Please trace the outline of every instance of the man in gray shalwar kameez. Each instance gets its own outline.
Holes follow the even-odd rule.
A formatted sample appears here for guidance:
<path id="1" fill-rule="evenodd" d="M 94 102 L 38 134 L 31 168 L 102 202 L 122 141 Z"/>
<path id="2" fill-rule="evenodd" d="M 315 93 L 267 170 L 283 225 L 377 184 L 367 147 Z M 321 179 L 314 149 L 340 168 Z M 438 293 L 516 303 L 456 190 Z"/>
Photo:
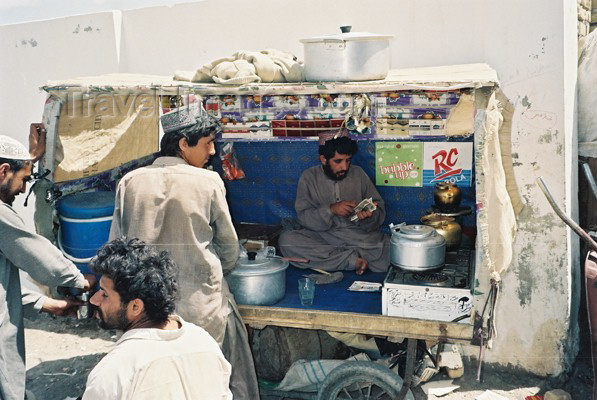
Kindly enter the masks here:
<path id="1" fill-rule="evenodd" d="M 59 315 L 67 315 L 78 303 L 69 299 L 62 300 L 52 299 L 21 287 L 19 270 L 25 271 L 40 283 L 50 286 L 67 286 L 89 290 L 96 281 L 89 282 L 79 271 L 73 263 L 64 258 L 58 249 L 45 238 L 28 230 L 23 221 L 12 207 L 12 203 L 17 195 L 25 192 L 26 185 L 32 174 L 33 161 L 27 149 L 14 139 L 0 135 L 0 400 L 23 400 L 25 396 L 25 350 L 23 316 L 34 317 L 41 311 Z"/>
<path id="2" fill-rule="evenodd" d="M 321 134 L 319 150 L 321 165 L 309 168 L 303 172 L 298 184 L 295 206 L 299 222 L 304 229 L 283 232 L 278 241 L 282 254 L 287 257 L 309 259 L 310 263 L 292 263 L 302 268 L 316 268 L 329 271 L 346 270 L 355 270 L 357 274 L 361 274 L 367 269 L 376 272 L 387 271 L 389 264 L 389 237 L 377 230 L 385 219 L 385 208 L 383 200 L 371 180 L 360 167 L 351 165 L 352 157 L 357 151 L 357 142 L 340 133 L 332 134 Z M 371 198 L 378 208 L 373 211 L 364 210 L 355 213 L 354 208 L 361 200 Z M 351 222 L 351 217 L 356 214 L 355 220 Z"/>
<path id="3" fill-rule="evenodd" d="M 110 235 L 111 239 L 124 235 L 130 238 L 136 237 L 163 250 L 167 250 L 179 268 L 180 299 L 175 312 L 187 321 L 195 323 L 206 330 L 220 345 L 225 356 L 232 366 L 230 388 L 235 399 L 258 400 L 259 396 L 256 374 L 246 330 L 224 276 L 234 268 L 239 255 L 239 245 L 226 201 L 223 181 L 216 172 L 202 168 L 215 153 L 214 138 L 218 127 L 202 114 L 197 115 L 197 123 L 186 127 L 176 129 L 176 122 L 172 123 L 172 117 L 166 114 L 161 118 L 165 133 L 161 143 L 161 157 L 157 158 L 152 165 L 134 170 L 123 177 L 117 187 L 115 209 Z M 193 114 L 193 109 L 189 106 L 189 113 Z"/>

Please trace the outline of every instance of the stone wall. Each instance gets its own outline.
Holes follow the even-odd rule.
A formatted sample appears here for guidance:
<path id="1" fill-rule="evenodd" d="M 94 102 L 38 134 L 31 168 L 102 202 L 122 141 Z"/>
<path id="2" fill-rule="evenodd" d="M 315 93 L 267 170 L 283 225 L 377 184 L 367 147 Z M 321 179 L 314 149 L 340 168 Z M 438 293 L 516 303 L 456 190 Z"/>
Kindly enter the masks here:
<path id="1" fill-rule="evenodd" d="M 592 9 L 592 0 L 577 0 L 578 8 L 578 34 L 579 38 L 583 37 L 589 33 L 591 29 L 592 15 L 596 15 L 597 9 Z"/>

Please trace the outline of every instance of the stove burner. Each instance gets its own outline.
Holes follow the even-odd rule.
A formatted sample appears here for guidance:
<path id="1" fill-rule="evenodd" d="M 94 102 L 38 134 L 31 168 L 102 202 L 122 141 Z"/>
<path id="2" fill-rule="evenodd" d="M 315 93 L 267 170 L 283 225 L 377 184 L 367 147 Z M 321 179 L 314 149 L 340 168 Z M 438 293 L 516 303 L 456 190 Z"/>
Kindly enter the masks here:
<path id="1" fill-rule="evenodd" d="M 439 272 L 433 273 L 413 273 L 410 280 L 414 283 L 426 286 L 445 286 L 449 283 L 448 281 L 448 277 L 446 274 Z"/>

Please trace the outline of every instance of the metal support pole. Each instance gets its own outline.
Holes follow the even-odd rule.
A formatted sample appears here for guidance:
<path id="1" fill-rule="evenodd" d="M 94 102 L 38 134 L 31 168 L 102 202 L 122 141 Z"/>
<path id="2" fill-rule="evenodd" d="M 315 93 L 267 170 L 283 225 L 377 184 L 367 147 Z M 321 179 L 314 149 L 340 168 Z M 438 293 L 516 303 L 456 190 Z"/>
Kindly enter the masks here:
<path id="1" fill-rule="evenodd" d="M 407 349 L 407 358 L 406 363 L 405 374 L 403 384 L 401 389 L 396 399 L 397 400 L 403 400 L 405 397 L 412 383 L 412 378 L 414 371 L 416 356 L 417 345 L 418 339 L 408 338 Z"/>

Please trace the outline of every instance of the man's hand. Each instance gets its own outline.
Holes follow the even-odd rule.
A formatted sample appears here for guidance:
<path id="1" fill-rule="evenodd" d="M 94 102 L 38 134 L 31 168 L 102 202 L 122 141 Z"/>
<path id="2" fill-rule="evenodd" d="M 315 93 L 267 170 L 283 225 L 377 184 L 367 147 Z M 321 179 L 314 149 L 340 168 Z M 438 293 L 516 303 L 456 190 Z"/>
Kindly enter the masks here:
<path id="1" fill-rule="evenodd" d="M 54 315 L 59 316 L 75 316 L 77 311 L 77 307 L 84 304 L 82 301 L 75 298 L 55 299 L 51 298 L 47 298 L 47 299 L 42 307 L 41 311 Z"/>
<path id="2" fill-rule="evenodd" d="M 369 211 L 366 207 L 365 209 L 356 213 L 358 220 L 363 220 L 371 217 L 372 216 L 374 211 Z M 377 206 L 377 203 L 375 202 L 372 203 L 376 206 Z"/>
<path id="3" fill-rule="evenodd" d="M 46 129 L 42 123 L 33 123 L 30 125 L 29 142 L 29 151 L 33 162 L 35 162 L 42 158 L 43 154 L 45 153 L 46 139 Z"/>
<path id="4" fill-rule="evenodd" d="M 95 275 L 91 274 L 84 274 L 85 280 L 85 286 L 81 289 L 84 293 L 91 290 L 95 287 L 97 283 L 97 279 Z"/>
<path id="5" fill-rule="evenodd" d="M 356 202 L 352 201 L 341 201 L 330 205 L 330 209 L 333 214 L 342 217 L 346 217 L 350 216 L 353 212 L 354 208 L 357 204 Z"/>

